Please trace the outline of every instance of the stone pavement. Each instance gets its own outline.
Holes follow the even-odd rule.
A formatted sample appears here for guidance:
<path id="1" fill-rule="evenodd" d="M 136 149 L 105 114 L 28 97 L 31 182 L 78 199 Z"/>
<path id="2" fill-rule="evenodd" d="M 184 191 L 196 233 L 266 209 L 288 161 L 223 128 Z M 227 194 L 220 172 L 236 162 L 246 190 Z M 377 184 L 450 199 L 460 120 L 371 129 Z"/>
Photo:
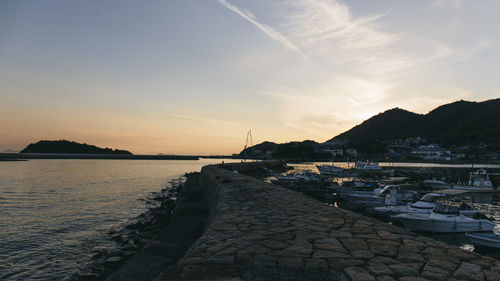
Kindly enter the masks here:
<path id="1" fill-rule="evenodd" d="M 460 249 L 379 221 L 357 213 L 329 206 L 290 190 L 215 166 L 207 166 L 202 169 L 201 183 L 205 189 L 210 211 L 210 221 L 204 234 L 190 249 L 177 265 L 168 269 L 160 276 L 159 280 L 364 280 L 394 280 L 411 281 L 426 280 L 500 280 L 500 261 Z"/>

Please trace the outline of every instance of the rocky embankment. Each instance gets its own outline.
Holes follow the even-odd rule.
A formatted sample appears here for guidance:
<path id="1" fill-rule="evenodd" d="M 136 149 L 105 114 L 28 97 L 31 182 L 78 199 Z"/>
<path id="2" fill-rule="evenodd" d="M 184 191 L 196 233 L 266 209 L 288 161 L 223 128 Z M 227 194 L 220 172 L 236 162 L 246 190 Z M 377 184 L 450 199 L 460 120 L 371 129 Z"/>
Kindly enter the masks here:
<path id="1" fill-rule="evenodd" d="M 298 193 L 242 174 L 252 169 L 248 164 L 219 166 L 207 166 L 202 169 L 200 182 L 209 208 L 209 219 L 206 230 L 177 264 L 164 271 L 158 280 L 344 280 L 385 280 L 421 281 L 430 280 L 500 280 L 500 261 L 446 244 L 353 212 L 329 206 Z"/>
<path id="2" fill-rule="evenodd" d="M 135 255 L 154 237 L 161 231 L 170 220 L 173 214 L 176 204 L 178 195 L 185 183 L 186 176 L 170 181 L 169 186 L 163 189 L 159 192 L 153 192 L 150 198 L 144 199 L 145 203 L 149 210 L 143 213 L 122 228 L 109 231 L 110 238 L 114 241 L 115 247 L 111 250 L 101 251 L 94 255 L 94 262 L 84 268 L 80 269 L 72 276 L 71 280 L 81 281 L 98 280 L 103 280 L 128 260 Z"/>

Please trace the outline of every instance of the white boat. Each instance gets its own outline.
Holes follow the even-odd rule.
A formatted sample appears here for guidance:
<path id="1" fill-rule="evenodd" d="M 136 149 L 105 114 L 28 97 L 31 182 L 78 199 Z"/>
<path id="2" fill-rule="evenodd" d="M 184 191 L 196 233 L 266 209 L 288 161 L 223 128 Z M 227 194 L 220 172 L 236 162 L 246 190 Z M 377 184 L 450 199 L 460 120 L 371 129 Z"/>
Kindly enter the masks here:
<path id="1" fill-rule="evenodd" d="M 311 172 L 304 172 L 306 171 L 299 173 L 291 173 L 283 175 L 275 175 L 274 177 L 278 182 L 285 183 L 298 182 L 302 181 L 309 182 L 313 182 L 318 181 L 317 174 L 315 174 Z"/>
<path id="2" fill-rule="evenodd" d="M 330 165 L 316 165 L 316 167 L 320 173 L 321 175 L 334 176 L 339 176 L 343 174 L 345 169 L 335 166 L 332 164 Z"/>
<path id="3" fill-rule="evenodd" d="M 452 188 L 457 189 L 465 190 L 484 191 L 489 191 L 494 190 L 493 186 L 488 174 L 485 169 L 481 169 L 473 173 L 472 171 L 470 174 L 469 181 L 467 185 L 459 184 L 453 185 Z"/>
<path id="4" fill-rule="evenodd" d="M 415 213 L 430 214 L 436 205 L 437 200 L 443 200 L 447 198 L 447 194 L 435 193 L 427 193 L 418 201 L 412 204 L 404 205 L 388 205 L 380 207 L 375 207 L 371 212 L 377 215 L 388 216 L 404 213 Z M 459 207 L 460 214 L 471 217 L 478 211 L 467 204 L 463 203 Z"/>
<path id="5" fill-rule="evenodd" d="M 446 189 L 451 188 L 451 184 L 444 182 L 446 181 L 434 179 L 429 179 L 431 180 L 425 180 L 424 183 L 425 184 L 433 188 L 434 189 Z"/>
<path id="6" fill-rule="evenodd" d="M 363 207 L 374 207 L 381 206 L 389 204 L 400 204 L 403 202 L 413 201 L 415 194 L 414 192 L 398 192 L 398 186 L 394 185 L 389 185 L 382 188 L 378 188 L 372 191 L 366 191 L 340 190 L 339 194 L 339 198 L 352 206 Z"/>
<path id="7" fill-rule="evenodd" d="M 354 188 L 359 190 L 372 191 L 377 188 L 380 187 L 379 182 L 370 180 L 358 179 L 354 179 L 350 180 L 342 180 L 342 187 L 349 188 Z"/>
<path id="8" fill-rule="evenodd" d="M 483 217 L 478 219 L 468 217 L 460 214 L 458 207 L 438 203 L 430 214 L 418 213 L 406 213 L 390 216 L 395 220 L 400 221 L 409 229 L 417 231 L 436 232 L 454 233 L 469 232 L 485 232 L 492 231 L 496 225 L 489 219 Z"/>
<path id="9" fill-rule="evenodd" d="M 500 236 L 499 234 L 489 233 L 466 233 L 465 236 L 469 238 L 474 245 L 490 247 L 496 248 L 500 248 Z"/>

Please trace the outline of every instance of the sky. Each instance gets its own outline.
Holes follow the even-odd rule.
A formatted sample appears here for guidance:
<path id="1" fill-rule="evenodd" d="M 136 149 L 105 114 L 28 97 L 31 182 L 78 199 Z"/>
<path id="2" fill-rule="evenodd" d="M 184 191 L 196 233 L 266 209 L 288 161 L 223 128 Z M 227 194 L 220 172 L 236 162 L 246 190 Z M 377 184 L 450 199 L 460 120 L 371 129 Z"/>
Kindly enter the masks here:
<path id="1" fill-rule="evenodd" d="M 424 114 L 440 105 L 459 100 L 481 101 L 500 97 L 500 80 L 497 76 L 500 63 L 500 1 L 434 0 L 411 1 L 359 0 L 150 0 L 146 1 L 116 0 L 101 1 L 35 0 L 2 0 L 0 4 L 0 152 L 9 149 L 18 150 L 35 141 L 65 139 L 107 147 L 129 150 L 136 154 L 189 154 L 206 155 L 238 153 L 244 148 L 247 131 L 252 130 L 254 144 L 264 141 L 284 142 L 311 139 L 322 143 L 376 114 L 397 107 Z"/>

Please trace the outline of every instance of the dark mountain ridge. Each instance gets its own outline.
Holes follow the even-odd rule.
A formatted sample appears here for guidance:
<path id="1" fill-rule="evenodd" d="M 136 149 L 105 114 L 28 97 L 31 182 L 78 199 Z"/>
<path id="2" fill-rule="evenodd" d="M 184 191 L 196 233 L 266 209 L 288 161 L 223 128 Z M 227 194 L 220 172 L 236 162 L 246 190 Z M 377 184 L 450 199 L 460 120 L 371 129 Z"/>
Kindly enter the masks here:
<path id="1" fill-rule="evenodd" d="M 64 140 L 51 141 L 49 140 L 43 140 L 36 143 L 31 143 L 19 153 L 42 153 L 65 154 L 111 154 L 132 155 L 130 151 L 107 148 L 100 148 L 94 145 L 82 144 L 76 142 Z"/>
<path id="2" fill-rule="evenodd" d="M 241 151 L 240 156 L 245 157 L 266 158 L 271 156 L 263 154 L 269 152 L 274 158 L 289 159 L 320 159 L 330 156 L 320 152 L 330 149 L 343 148 L 354 148 L 361 153 L 381 153 L 386 151 L 387 144 L 397 140 L 402 140 L 419 137 L 430 143 L 435 143 L 443 147 L 470 145 L 486 145 L 488 149 L 495 151 L 500 150 L 500 98 L 481 102 L 459 101 L 440 106 L 425 114 L 417 114 L 397 107 L 378 114 L 347 131 L 323 143 L 318 143 L 313 141 L 293 142 L 280 144 L 269 142 L 264 142 Z"/>
<path id="3" fill-rule="evenodd" d="M 459 101 L 441 106 L 424 115 L 411 112 L 397 108 L 386 111 L 371 118 L 326 142 L 327 143 L 348 143 L 349 146 L 362 148 L 367 143 L 374 143 L 419 136 L 429 141 L 445 147 L 453 145 L 477 145 L 481 143 L 494 147 L 500 148 L 500 98 L 481 102 Z"/>

